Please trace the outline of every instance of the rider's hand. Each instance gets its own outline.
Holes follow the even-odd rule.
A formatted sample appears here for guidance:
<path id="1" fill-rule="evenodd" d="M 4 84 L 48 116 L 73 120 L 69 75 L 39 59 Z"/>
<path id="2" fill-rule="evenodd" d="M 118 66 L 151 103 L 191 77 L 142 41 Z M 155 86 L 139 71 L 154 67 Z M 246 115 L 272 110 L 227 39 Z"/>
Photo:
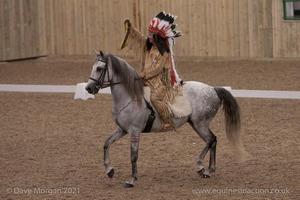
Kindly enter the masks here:
<path id="1" fill-rule="evenodd" d="M 124 22 L 125 32 L 128 33 L 126 32 L 130 31 L 131 27 L 131 23 L 129 19 L 126 19 Z"/>
<path id="2" fill-rule="evenodd" d="M 142 80 L 145 76 L 145 72 L 141 72 L 139 75 L 141 79 L 142 77 Z"/>

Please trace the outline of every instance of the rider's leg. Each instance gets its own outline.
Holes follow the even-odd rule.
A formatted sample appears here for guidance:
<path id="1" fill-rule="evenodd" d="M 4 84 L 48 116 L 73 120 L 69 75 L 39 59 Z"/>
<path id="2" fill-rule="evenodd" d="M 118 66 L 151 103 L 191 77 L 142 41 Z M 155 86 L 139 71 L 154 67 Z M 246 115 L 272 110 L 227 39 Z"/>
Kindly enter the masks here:
<path id="1" fill-rule="evenodd" d="M 170 112 L 164 99 L 164 95 L 162 92 L 156 91 L 151 91 L 151 94 L 150 99 L 154 107 L 160 116 L 163 122 L 163 124 L 162 128 L 164 129 L 169 128 L 171 127 Z"/>

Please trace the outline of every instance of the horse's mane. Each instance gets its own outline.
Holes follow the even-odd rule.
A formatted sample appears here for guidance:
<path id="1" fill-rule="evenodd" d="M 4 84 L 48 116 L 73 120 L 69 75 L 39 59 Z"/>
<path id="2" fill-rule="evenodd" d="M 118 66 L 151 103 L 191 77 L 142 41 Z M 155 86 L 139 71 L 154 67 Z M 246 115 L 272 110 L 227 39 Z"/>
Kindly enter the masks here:
<path id="1" fill-rule="evenodd" d="M 110 59 L 112 70 L 115 75 L 119 77 L 121 81 L 124 86 L 126 91 L 133 100 L 135 100 L 139 101 L 142 99 L 144 82 L 139 76 L 137 72 L 124 60 L 114 56 L 112 54 L 108 54 L 106 55 L 105 56 L 105 60 L 106 60 Z"/>

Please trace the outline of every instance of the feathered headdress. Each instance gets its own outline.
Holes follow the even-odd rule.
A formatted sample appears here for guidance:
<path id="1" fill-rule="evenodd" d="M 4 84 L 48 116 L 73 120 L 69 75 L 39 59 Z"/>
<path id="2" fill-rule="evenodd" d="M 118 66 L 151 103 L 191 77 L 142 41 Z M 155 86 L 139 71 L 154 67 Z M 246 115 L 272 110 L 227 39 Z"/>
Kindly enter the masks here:
<path id="1" fill-rule="evenodd" d="M 157 34 L 164 38 L 172 38 L 181 36 L 183 34 L 179 31 L 175 31 L 176 25 L 177 24 L 173 24 L 175 19 L 178 17 L 170 14 L 167 14 L 163 11 L 154 17 L 150 22 L 150 26 L 148 28 L 149 31 Z"/>
<path id="2" fill-rule="evenodd" d="M 175 42 L 174 38 L 177 37 L 182 36 L 182 34 L 180 31 L 176 31 L 175 28 L 176 28 L 176 24 L 174 24 L 174 20 L 178 17 L 170 14 L 167 14 L 163 11 L 162 11 L 153 18 L 150 22 L 150 24 L 148 28 L 148 31 L 152 32 L 152 33 L 160 35 L 162 37 L 167 39 L 170 52 L 170 58 L 169 58 L 172 71 L 171 77 L 172 79 L 172 85 L 180 85 L 182 80 L 179 77 L 178 73 L 177 73 L 173 57 L 173 52 L 172 48 L 175 44 Z"/>

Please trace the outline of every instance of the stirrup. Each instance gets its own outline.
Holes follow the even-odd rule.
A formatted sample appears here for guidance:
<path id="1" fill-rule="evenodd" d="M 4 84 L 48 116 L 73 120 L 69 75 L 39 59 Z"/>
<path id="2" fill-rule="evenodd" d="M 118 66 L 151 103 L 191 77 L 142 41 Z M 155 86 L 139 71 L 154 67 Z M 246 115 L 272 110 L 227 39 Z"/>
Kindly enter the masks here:
<path id="1" fill-rule="evenodd" d="M 173 130 L 173 128 L 171 124 L 169 123 L 163 123 L 161 129 L 162 132 L 167 132 Z"/>
<path id="2" fill-rule="evenodd" d="M 172 126 L 171 125 L 170 123 L 163 123 L 162 129 L 168 129 Z"/>

